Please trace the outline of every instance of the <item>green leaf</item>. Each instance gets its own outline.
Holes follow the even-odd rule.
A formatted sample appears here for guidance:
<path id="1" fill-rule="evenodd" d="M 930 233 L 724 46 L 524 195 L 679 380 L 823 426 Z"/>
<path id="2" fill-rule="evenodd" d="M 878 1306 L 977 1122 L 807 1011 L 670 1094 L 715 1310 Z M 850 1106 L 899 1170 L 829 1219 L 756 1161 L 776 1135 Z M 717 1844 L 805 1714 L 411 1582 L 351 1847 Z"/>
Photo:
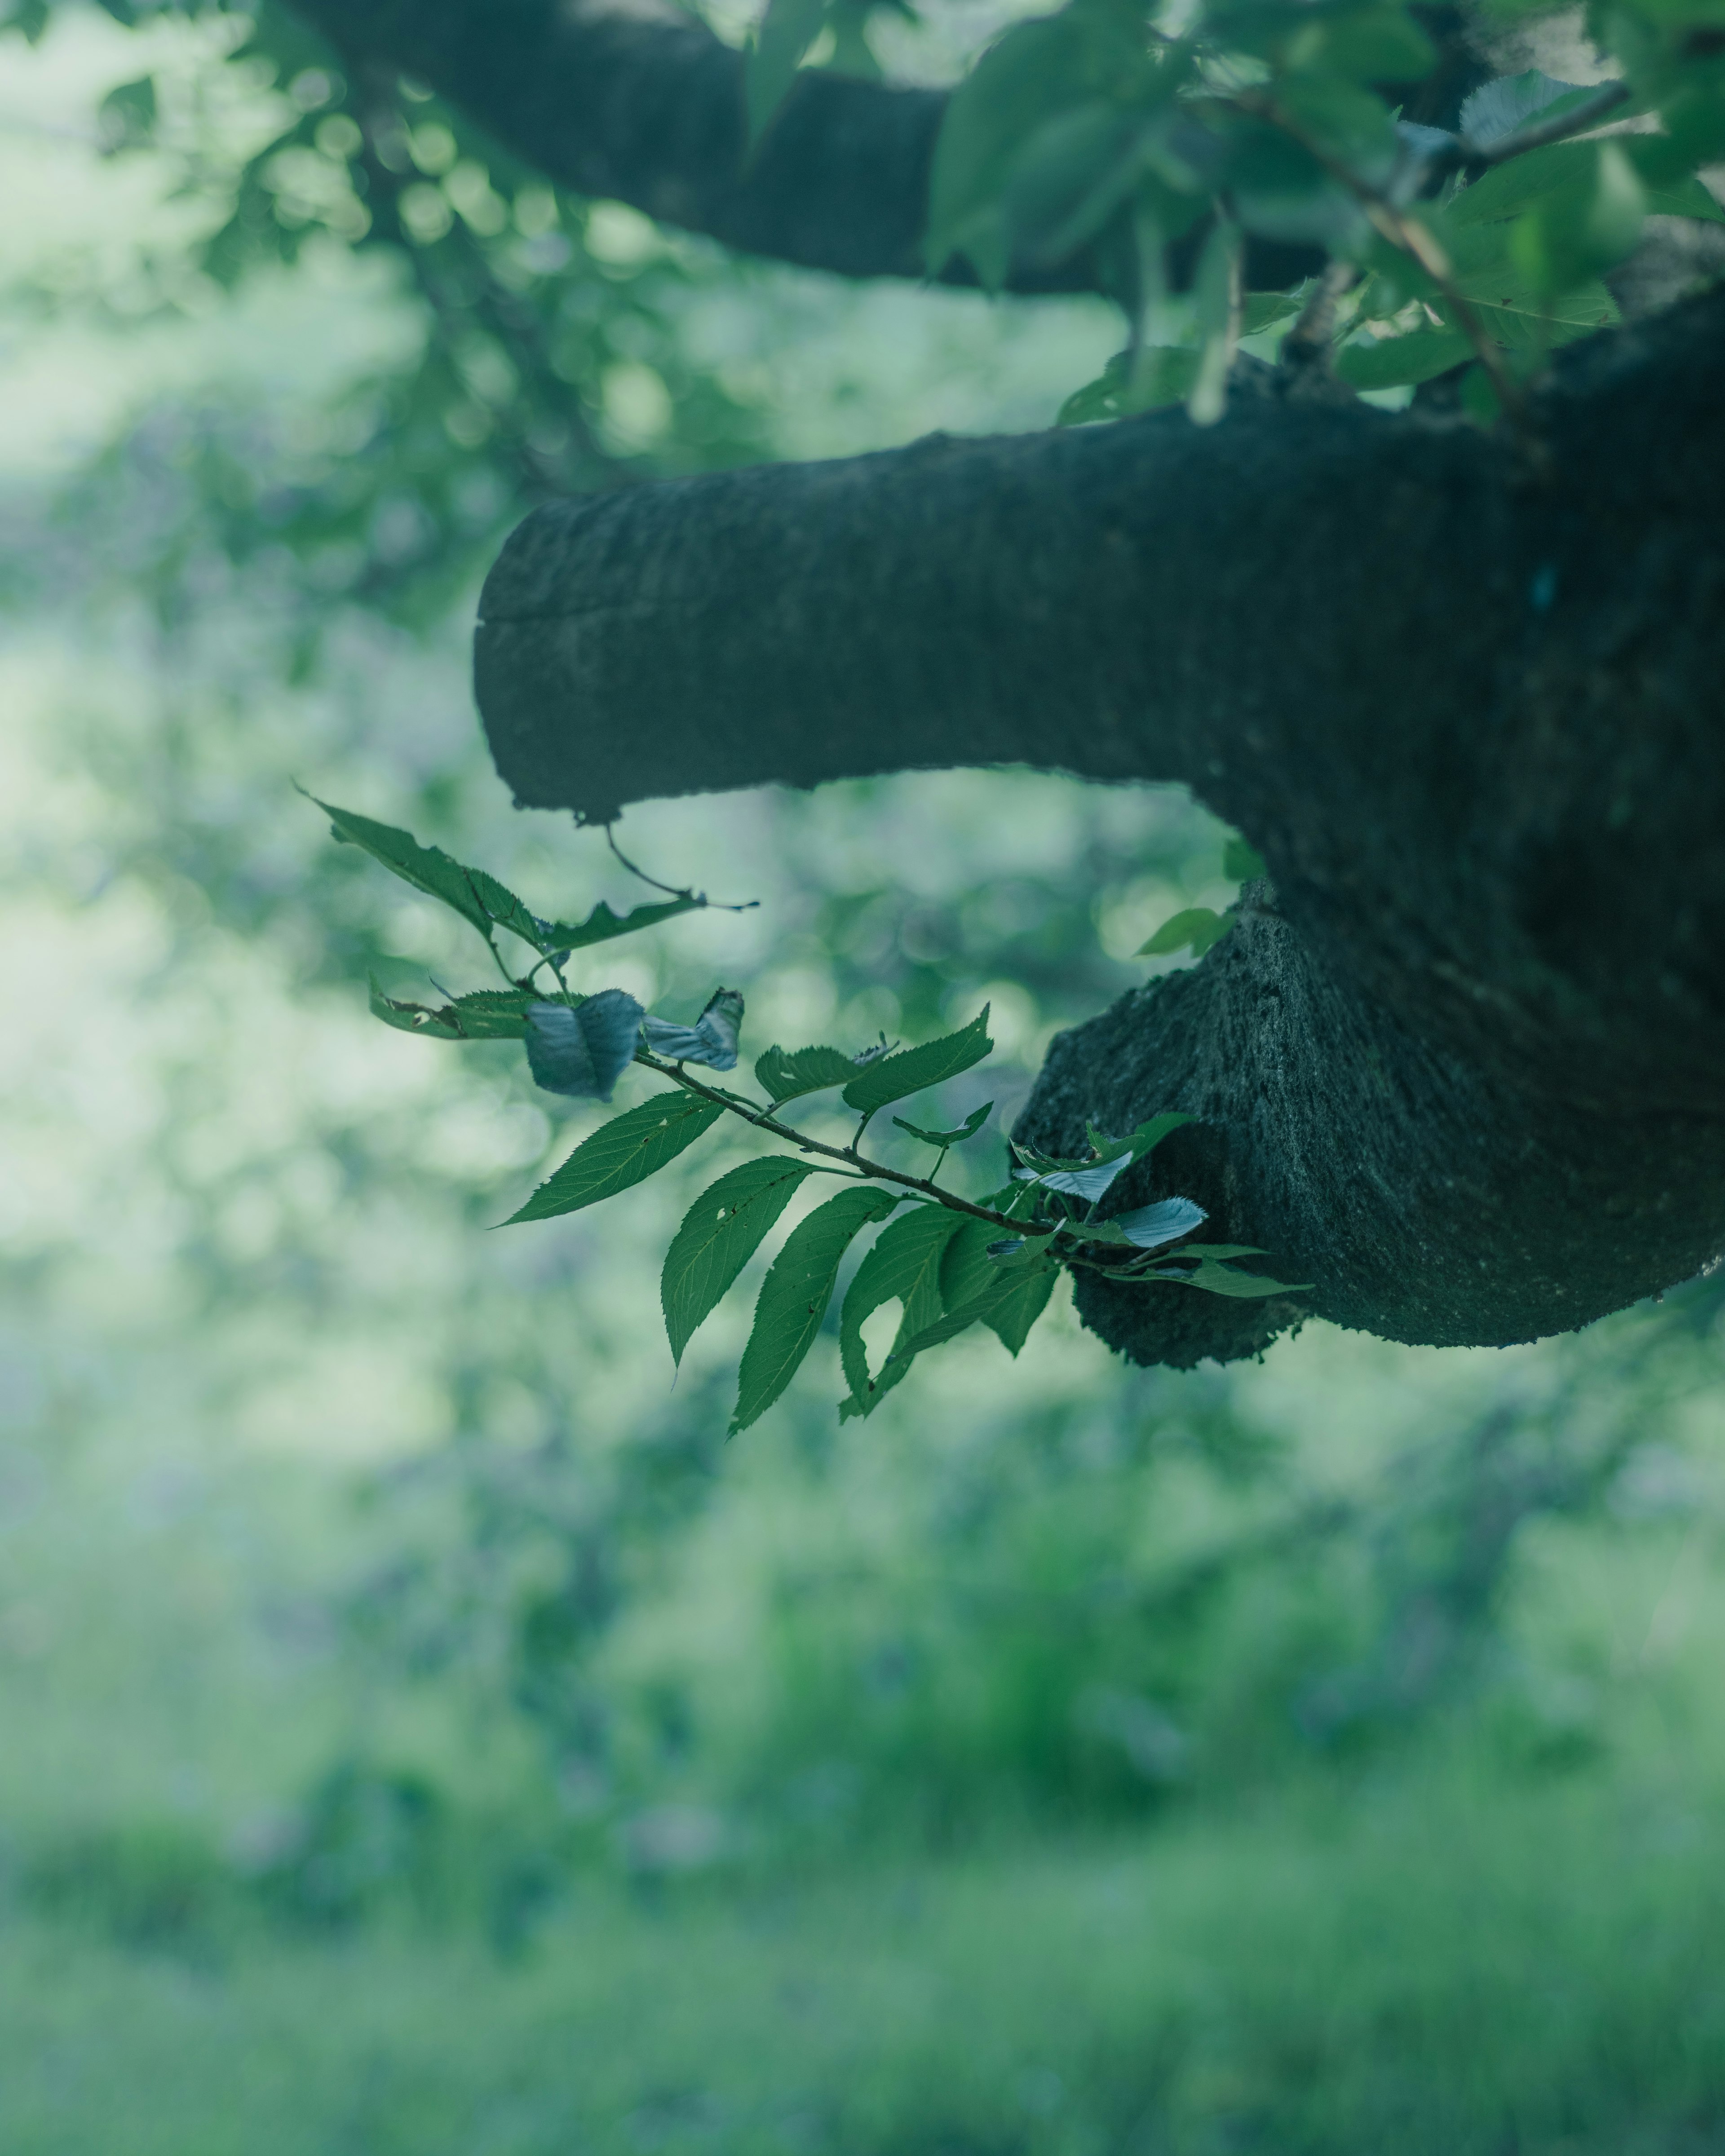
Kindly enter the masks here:
<path id="1" fill-rule="evenodd" d="M 1358 391 L 1377 391 L 1423 382 L 1468 360 L 1473 350 L 1468 338 L 1459 331 L 1425 329 L 1378 341 L 1358 341 L 1344 346 L 1336 357 L 1335 366 L 1338 377 Z"/>
<path id="2" fill-rule="evenodd" d="M 979 1295 L 949 1311 L 908 1337 L 896 1342 L 877 1383 L 884 1386 L 896 1381 L 893 1367 L 901 1362 L 906 1368 L 916 1356 L 944 1343 L 979 1322 L 988 1324 L 1015 1356 L 1050 1296 L 1060 1267 L 1050 1259 L 1038 1255 L 1001 1270 L 999 1279 Z"/>
<path id="3" fill-rule="evenodd" d="M 1034 131 L 1014 157 L 1003 208 L 1016 256 L 1034 267 L 1056 266 L 1091 240 L 1132 192 L 1141 171 L 1140 117 L 1111 100 L 1099 99 L 1047 120 Z"/>
<path id="4" fill-rule="evenodd" d="M 858 1074 L 857 1060 L 829 1046 L 812 1046 L 789 1052 L 774 1045 L 758 1059 L 754 1065 L 757 1080 L 776 1104 L 848 1082 Z"/>
<path id="5" fill-rule="evenodd" d="M 1646 192 L 1633 166 L 1617 141 L 1608 140 L 1581 146 L 1589 153 L 1588 163 L 1573 181 L 1544 198 L 1517 221 L 1510 237 L 1511 258 L 1543 300 L 1570 291 L 1625 258 L 1640 238 L 1647 209 Z"/>
<path id="6" fill-rule="evenodd" d="M 982 1312 L 982 1320 L 995 1334 L 1014 1358 L 1019 1353 L 1034 1324 L 1045 1310 L 1056 1285 L 1060 1268 L 1050 1262 L 1040 1265 L 1012 1269 L 989 1308 Z"/>
<path id="7" fill-rule="evenodd" d="M 1307 1291 L 1312 1283 L 1286 1285 L 1264 1276 L 1240 1273 L 1216 1256 L 1218 1249 L 1230 1255 L 1245 1254 L 1233 1246 L 1188 1245 L 1179 1255 L 1199 1260 L 1192 1271 L 1158 1269 L 1141 1277 L 1174 1281 L 1192 1287 L 1237 1299 L 1255 1299 Z"/>
<path id="8" fill-rule="evenodd" d="M 1189 947 L 1199 958 L 1227 933 L 1233 922 L 1230 916 L 1205 907 L 1192 907 L 1178 911 L 1142 946 L 1137 956 L 1166 956 Z"/>
<path id="9" fill-rule="evenodd" d="M 841 1418 L 869 1412 L 910 1368 L 907 1361 L 894 1364 L 890 1353 L 878 1380 L 870 1380 L 861 1328 L 867 1318 L 888 1301 L 901 1301 L 904 1311 L 894 1348 L 941 1318 L 945 1312 L 939 1282 L 945 1250 L 965 1223 L 965 1216 L 935 1204 L 919 1205 L 886 1228 L 864 1259 L 846 1295 L 841 1315 L 839 1354 L 850 1397 L 841 1409 Z"/>
<path id="10" fill-rule="evenodd" d="M 670 1247 L 661 1276 L 661 1304 L 674 1361 L 678 1363 L 691 1336 L 724 1296 L 801 1183 L 814 1170 L 801 1163 L 779 1156 L 748 1161 L 719 1178 L 692 1204 Z"/>
<path id="11" fill-rule="evenodd" d="M 770 0 L 747 55 L 746 90 L 751 146 L 757 143 L 793 85 L 799 64 L 825 26 L 828 13 L 827 0 Z"/>
<path id="12" fill-rule="evenodd" d="M 1266 865 L 1261 857 L 1248 841 L 1236 834 L 1231 834 L 1224 843 L 1223 855 L 1223 874 L 1231 880 L 1245 882 L 1263 877 L 1266 873 Z"/>
<path id="13" fill-rule="evenodd" d="M 955 251 L 968 253 L 986 285 L 999 286 L 1009 264 L 1003 201 L 1015 157 L 1040 123 L 1061 110 L 1086 102 L 1103 85 L 1095 82 L 1086 28 L 1076 10 L 1016 24 L 988 49 L 951 96 L 936 143 L 924 259 L 931 274 L 938 274 Z"/>
<path id="14" fill-rule="evenodd" d="M 923 1142 L 944 1150 L 968 1139 L 980 1131 L 995 1104 L 991 1101 L 973 1111 L 963 1125 L 953 1130 L 928 1131 L 896 1116 L 892 1119 L 896 1126 Z"/>
<path id="15" fill-rule="evenodd" d="M 542 952 L 574 951 L 649 928 L 660 922 L 706 906 L 706 898 L 691 891 L 666 901 L 644 904 L 619 916 L 603 901 L 600 901 L 581 923 L 569 924 L 535 921 L 533 940 Z"/>
<path id="16" fill-rule="evenodd" d="M 752 1329 L 741 1364 L 737 1405 L 730 1427 L 733 1435 L 748 1427 L 780 1397 L 812 1345 L 829 1306 L 839 1265 L 850 1242 L 864 1226 L 886 1216 L 900 1201 L 896 1193 L 868 1188 L 845 1190 L 807 1216 L 791 1233 L 762 1286 Z"/>
<path id="17" fill-rule="evenodd" d="M 884 1056 L 864 1066 L 846 1086 L 842 1097 L 847 1105 L 861 1114 L 869 1115 L 896 1101 L 942 1083 L 971 1068 L 991 1053 L 993 1045 L 987 1034 L 988 1005 L 978 1016 L 961 1029 L 931 1042 Z"/>
<path id="18" fill-rule="evenodd" d="M 408 833 L 333 806 L 307 794 L 330 818 L 336 839 L 357 845 L 405 882 L 449 906 L 489 940 L 494 925 L 506 927 L 536 948 L 541 947 L 538 922 L 518 897 L 483 870 L 466 867 L 436 847 L 423 847 Z"/>
<path id="19" fill-rule="evenodd" d="M 1112 420 L 1178 404 L 1188 398 L 1196 381 L 1202 355 L 1195 346 L 1147 345 L 1139 351 L 1135 366 L 1127 352 L 1114 355 L 1099 377 L 1071 394 L 1063 403 L 1057 416 L 1057 425 L 1066 426 Z"/>
<path id="20" fill-rule="evenodd" d="M 601 1127 L 581 1144 L 505 1225 L 557 1217 L 597 1203 L 640 1182 L 662 1168 L 706 1132 L 723 1111 L 721 1106 L 677 1091 L 659 1094 Z"/>
<path id="21" fill-rule="evenodd" d="M 457 998 L 451 1003 L 435 1009 L 386 997 L 374 975 L 370 977 L 370 1008 L 372 1014 L 391 1026 L 429 1038 L 448 1040 L 521 1040 L 526 1035 L 526 1009 L 539 998 L 530 990 L 481 991 Z"/>

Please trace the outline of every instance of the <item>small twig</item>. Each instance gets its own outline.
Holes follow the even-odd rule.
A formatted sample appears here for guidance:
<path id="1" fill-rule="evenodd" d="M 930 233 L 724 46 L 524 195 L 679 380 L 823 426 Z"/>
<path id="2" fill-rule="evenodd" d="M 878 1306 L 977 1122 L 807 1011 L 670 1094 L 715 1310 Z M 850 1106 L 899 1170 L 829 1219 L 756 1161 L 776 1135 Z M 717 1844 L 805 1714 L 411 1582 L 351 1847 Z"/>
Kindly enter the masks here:
<path id="1" fill-rule="evenodd" d="M 705 893 L 697 892 L 691 887 L 672 887 L 649 875 L 623 854 L 615 839 L 614 824 L 608 821 L 603 825 L 607 843 L 614 855 L 626 870 L 650 887 L 665 892 L 675 898 L 690 900 L 702 908 L 738 911 L 756 909 L 761 901 L 756 901 L 731 903 L 711 901 Z"/>
<path id="2" fill-rule="evenodd" d="M 1360 177 L 1291 117 L 1272 98 L 1242 91 L 1230 100 L 1236 107 L 1276 126 L 1301 145 L 1320 166 L 1353 194 L 1374 228 L 1400 251 L 1409 255 L 1431 279 L 1451 311 L 1456 326 L 1467 340 L 1491 380 L 1503 409 L 1524 441 L 1531 441 L 1525 396 L 1499 348 L 1486 334 L 1471 305 L 1456 285 L 1449 258 L 1435 235 L 1415 218 L 1409 216 Z"/>
<path id="3" fill-rule="evenodd" d="M 1332 259 L 1316 281 L 1281 348 L 1283 365 L 1308 366 L 1327 361 L 1334 335 L 1338 304 L 1359 275 L 1355 264 Z"/>
<path id="4" fill-rule="evenodd" d="M 779 1122 L 772 1109 L 758 1110 L 719 1089 L 690 1076 L 684 1066 L 663 1060 L 646 1050 L 639 1050 L 634 1060 L 685 1088 L 807 1152 L 819 1153 L 872 1178 L 886 1180 L 917 1193 L 941 1204 L 1014 1232 L 1024 1233 L 1024 1224 L 1004 1214 L 973 1204 L 940 1188 L 927 1178 L 912 1176 L 860 1154 L 854 1145 L 842 1148 L 825 1144 Z"/>
<path id="5" fill-rule="evenodd" d="M 1591 128 L 1629 100 L 1631 93 L 1628 83 L 1615 81 L 1603 85 L 1594 97 L 1568 112 L 1547 120 L 1535 120 L 1494 144 L 1478 147 L 1459 137 L 1466 166 L 1471 170 L 1485 171 L 1532 151 L 1552 145 Z"/>

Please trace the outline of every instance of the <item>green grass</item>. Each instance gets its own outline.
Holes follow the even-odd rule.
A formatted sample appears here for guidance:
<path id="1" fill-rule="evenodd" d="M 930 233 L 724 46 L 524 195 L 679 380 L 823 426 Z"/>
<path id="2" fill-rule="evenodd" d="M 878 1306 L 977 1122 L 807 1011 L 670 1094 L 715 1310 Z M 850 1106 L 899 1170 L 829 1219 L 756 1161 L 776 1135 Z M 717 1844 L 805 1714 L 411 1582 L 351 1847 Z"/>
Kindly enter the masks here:
<path id="1" fill-rule="evenodd" d="M 1188 1822 L 1115 1844 L 1006 1849 L 936 1866 L 906 1863 L 768 1887 L 680 1886 L 652 1902 L 595 1889 L 569 1906 L 522 1958 L 501 1961 L 467 1934 L 378 1926 L 321 1943 L 239 1923 L 170 1953 L 120 1947 L 75 1924 L 15 1921 L 0 1940 L 0 2145 L 9 2156 L 630 2156 L 641 2152 L 833 2152 L 833 2156 L 1676 2156 L 1725 2147 L 1725 1812 L 1650 1768 L 1510 1783 L 1407 1763 L 1337 1801 L 1333 1786 L 1250 1815 Z"/>

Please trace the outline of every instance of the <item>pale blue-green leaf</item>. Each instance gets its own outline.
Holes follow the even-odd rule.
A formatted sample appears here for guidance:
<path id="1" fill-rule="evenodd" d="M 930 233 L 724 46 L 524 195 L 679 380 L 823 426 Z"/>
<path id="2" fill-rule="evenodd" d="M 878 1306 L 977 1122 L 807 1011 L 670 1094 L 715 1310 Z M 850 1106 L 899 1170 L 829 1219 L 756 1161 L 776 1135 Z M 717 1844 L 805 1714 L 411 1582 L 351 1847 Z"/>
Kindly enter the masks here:
<path id="1" fill-rule="evenodd" d="M 801 1183 L 814 1170 L 800 1162 L 776 1156 L 747 1162 L 719 1178 L 690 1208 L 670 1245 L 661 1275 L 661 1304 L 674 1361 L 679 1361 L 690 1337 L 728 1290 Z"/>
<path id="2" fill-rule="evenodd" d="M 572 1097 L 609 1100 L 618 1078 L 633 1059 L 638 1043 L 643 1014 L 640 1004 L 624 990 L 608 989 L 583 998 L 578 1006 L 539 1001 L 527 1005 L 526 1045 L 529 1065 L 535 1081 L 543 1089 Z"/>
<path id="3" fill-rule="evenodd" d="M 1013 1171 L 1015 1180 L 1036 1183 L 1041 1188 L 1092 1203 L 1102 1196 L 1118 1176 L 1132 1163 L 1133 1155 L 1124 1151 L 1114 1158 L 1081 1168 L 1040 1170 L 1033 1167 L 1019 1167 Z"/>
<path id="4" fill-rule="evenodd" d="M 865 1116 L 896 1101 L 942 1083 L 974 1066 L 992 1051 L 993 1044 L 986 1031 L 989 1009 L 986 1005 L 978 1017 L 957 1032 L 913 1048 L 901 1050 L 869 1063 L 846 1085 L 843 1097 L 848 1106 Z"/>
<path id="5" fill-rule="evenodd" d="M 733 1069 L 737 1060 L 737 1045 L 745 1001 L 740 993 L 721 988 L 711 998 L 693 1029 L 648 1016 L 641 1028 L 648 1047 L 659 1056 L 672 1060 L 695 1063 L 719 1070 Z"/>
<path id="6" fill-rule="evenodd" d="M 1555 118 L 1562 109 L 1572 109 L 1595 94 L 1599 85 L 1584 86 L 1558 80 L 1534 68 L 1512 77 L 1497 78 L 1473 90 L 1463 102 L 1460 115 L 1460 132 L 1474 148 L 1487 148 L 1505 139 L 1538 116 L 1548 114 Z"/>
<path id="7" fill-rule="evenodd" d="M 723 1111 L 721 1106 L 678 1090 L 659 1094 L 602 1126 L 581 1144 L 505 1225 L 557 1217 L 599 1202 L 644 1180 L 664 1167 L 707 1131 Z"/>
<path id="8" fill-rule="evenodd" d="M 757 1301 L 753 1326 L 742 1362 L 737 1404 L 730 1428 L 733 1434 L 748 1427 L 778 1399 L 812 1345 L 829 1306 L 840 1262 L 850 1242 L 864 1226 L 885 1217 L 900 1201 L 896 1194 L 863 1187 L 842 1192 L 798 1223 L 768 1273 Z"/>
<path id="9" fill-rule="evenodd" d="M 1115 1217 L 1111 1224 L 1120 1229 L 1127 1241 L 1143 1250 L 1155 1249 L 1193 1232 L 1208 1216 L 1205 1210 L 1187 1198 L 1175 1196 Z"/>

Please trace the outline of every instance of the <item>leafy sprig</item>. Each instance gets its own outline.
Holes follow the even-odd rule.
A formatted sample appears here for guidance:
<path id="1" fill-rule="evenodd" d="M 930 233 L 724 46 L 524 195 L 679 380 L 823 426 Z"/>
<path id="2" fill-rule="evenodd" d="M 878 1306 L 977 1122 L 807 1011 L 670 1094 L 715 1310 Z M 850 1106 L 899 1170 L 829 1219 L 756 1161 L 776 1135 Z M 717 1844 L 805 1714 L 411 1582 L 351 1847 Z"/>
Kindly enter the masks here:
<path id="1" fill-rule="evenodd" d="M 992 1053 L 988 1007 L 952 1033 L 914 1046 L 880 1045 L 851 1056 L 831 1046 L 769 1047 L 753 1065 L 761 1100 L 719 1082 L 738 1063 L 744 998 L 720 988 L 692 1027 L 650 1015 L 624 990 L 574 991 L 562 971 L 570 954 L 710 903 L 692 890 L 619 916 L 602 903 L 575 925 L 543 921 L 501 882 L 399 830 L 321 802 L 337 839 L 358 845 L 393 874 L 449 907 L 480 934 L 509 985 L 427 1007 L 389 998 L 372 982 L 371 1009 L 388 1025 L 439 1040 L 521 1040 L 536 1084 L 568 1096 L 605 1100 L 631 1062 L 667 1081 L 669 1087 L 599 1126 L 503 1224 L 559 1218 L 620 1194 L 660 1171 L 729 1116 L 782 1148 L 727 1169 L 693 1202 L 673 1239 L 660 1278 L 661 1309 L 676 1361 L 809 1178 L 825 1175 L 845 1183 L 794 1225 L 763 1280 L 742 1363 L 732 1431 L 746 1429 L 781 1396 L 826 1321 L 845 1256 L 861 1233 L 885 1223 L 849 1286 L 839 1319 L 845 1417 L 870 1414 L 921 1355 L 980 1323 L 1017 1355 L 1064 1270 L 1090 1269 L 1125 1285 L 1173 1284 L 1241 1298 L 1301 1292 L 1235 1263 L 1261 1251 L 1190 1240 L 1207 1216 L 1189 1198 L 1173 1197 L 1105 1219 L 1098 1210 L 1118 1178 L 1190 1117 L 1165 1112 L 1121 1137 L 1090 1129 L 1086 1155 L 1066 1160 L 1011 1144 L 1009 1181 L 980 1201 L 936 1182 L 948 1152 L 980 1136 L 993 1104 L 975 1109 L 955 1128 L 929 1129 L 894 1116 L 893 1126 L 938 1153 L 933 1173 L 922 1176 L 862 1149 L 870 1124 L 881 1111 L 973 1070 Z M 790 1102 L 834 1091 L 858 1122 L 848 1141 L 837 1144 L 784 1120 Z M 870 1372 L 861 1329 L 875 1311 L 896 1301 L 903 1314 L 880 1368 Z M 497 939 L 501 930 L 536 953 L 525 974 L 511 975 Z"/>
<path id="2" fill-rule="evenodd" d="M 1056 13 L 1014 24 L 988 48 L 952 96 L 937 146 L 924 254 L 932 271 L 960 255 L 991 288 L 1016 274 L 1046 275 L 1084 253 L 1128 312 L 1127 347 L 1062 411 L 1065 423 L 1089 423 L 1183 401 L 1200 423 L 1220 417 L 1229 366 L 1240 338 L 1290 322 L 1286 352 L 1303 362 L 1315 357 L 1360 390 L 1404 387 L 1465 367 L 1464 404 L 1523 418 L 1523 382 L 1555 346 L 1619 319 L 1602 277 L 1632 250 L 1651 213 L 1717 220 L 1725 213 L 1697 174 L 1725 155 L 1725 54 L 1711 12 L 1681 0 L 1600 0 L 1588 17 L 1591 37 L 1621 73 L 1603 85 L 1574 85 L 1531 70 L 1476 89 L 1447 130 L 1408 121 L 1402 106 L 1440 64 L 1420 9 L 1386 0 L 1076 0 Z M 1324 273 L 1280 292 L 1245 289 L 1253 240 L 1311 245 L 1330 258 Z M 1165 308 L 1168 250 L 1183 244 L 1192 259 L 1190 327 L 1178 332 Z"/>

